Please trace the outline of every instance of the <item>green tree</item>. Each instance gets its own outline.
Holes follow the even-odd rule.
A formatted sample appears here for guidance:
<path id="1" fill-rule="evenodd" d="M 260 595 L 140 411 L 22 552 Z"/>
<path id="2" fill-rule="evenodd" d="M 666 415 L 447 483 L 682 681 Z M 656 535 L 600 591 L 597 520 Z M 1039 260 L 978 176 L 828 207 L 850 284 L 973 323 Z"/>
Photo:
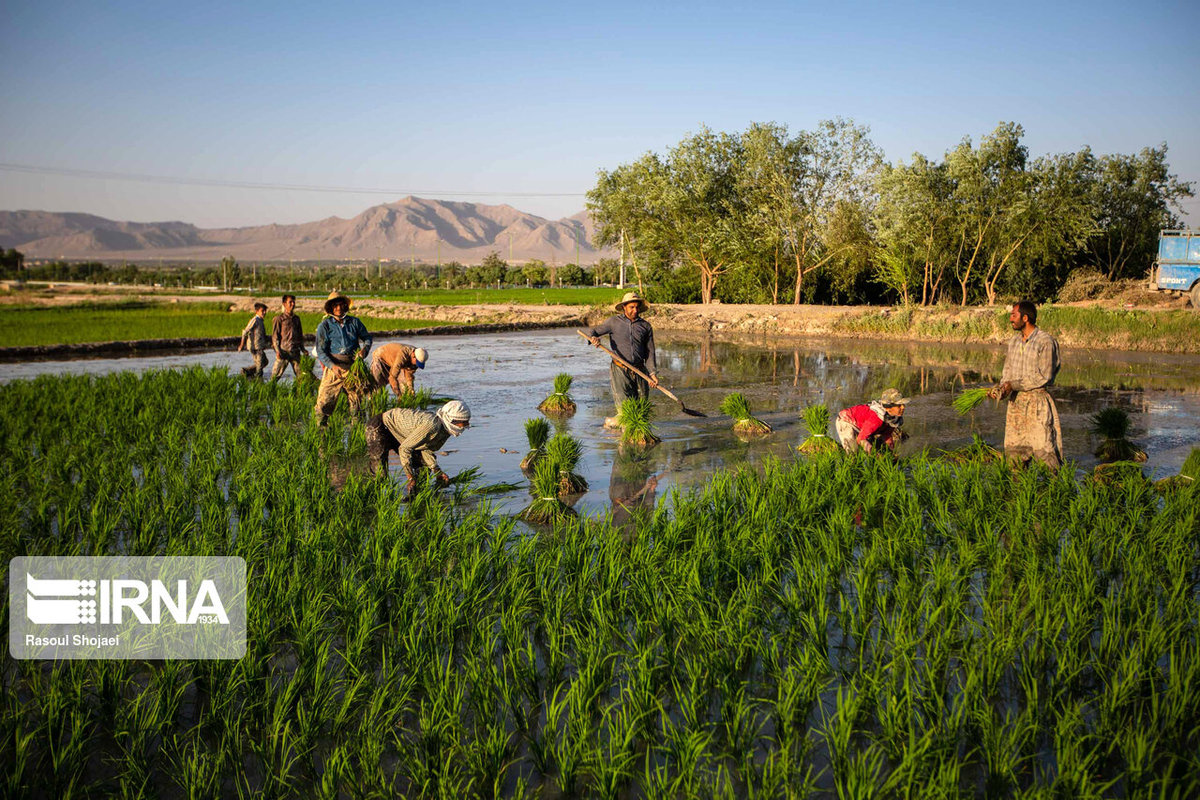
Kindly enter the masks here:
<path id="1" fill-rule="evenodd" d="M 587 275 L 584 269 L 577 264 L 569 263 L 558 269 L 558 279 L 561 286 L 576 286 L 583 285 L 587 280 Z"/>
<path id="2" fill-rule="evenodd" d="M 1160 230 L 1183 227 L 1178 214 L 1182 212 L 1181 201 L 1194 196 L 1193 183 L 1179 181 L 1177 176 L 1171 174 L 1167 160 L 1168 146 L 1164 143 L 1156 148 L 1144 148 L 1136 155 L 1110 155 L 1099 158 L 1094 164 L 1091 190 L 1096 210 L 1096 226 L 1086 245 L 1086 261 L 1112 279 L 1142 277 L 1153 262 Z"/>
<path id="3" fill-rule="evenodd" d="M 539 259 L 532 259 L 525 264 L 522 270 L 522 274 L 525 281 L 532 286 L 542 286 L 546 285 L 548 271 L 545 262 Z"/>

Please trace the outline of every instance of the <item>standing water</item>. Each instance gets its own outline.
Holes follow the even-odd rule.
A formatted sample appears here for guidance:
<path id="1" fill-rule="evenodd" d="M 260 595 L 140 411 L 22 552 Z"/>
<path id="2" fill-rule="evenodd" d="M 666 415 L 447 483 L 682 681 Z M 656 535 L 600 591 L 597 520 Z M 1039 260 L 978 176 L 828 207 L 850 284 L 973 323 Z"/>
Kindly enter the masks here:
<path id="1" fill-rule="evenodd" d="M 577 471 L 589 481 L 589 491 L 574 505 L 582 514 L 612 513 L 618 522 L 640 507 L 651 508 L 666 489 L 702 483 L 713 471 L 770 457 L 791 458 L 807 435 L 798 415 L 809 404 L 824 403 L 831 412 L 878 397 L 883 388 L 894 387 L 913 399 L 904 416 L 909 439 L 900 447 L 900 455 L 957 448 L 970 443 L 975 434 L 999 449 L 1003 441 L 1005 403 L 985 402 L 964 417 L 953 411 L 949 402 L 961 388 L 998 383 L 1004 355 L 1003 346 L 716 336 L 661 331 L 656 333 L 660 379 L 690 407 L 708 413 L 708 418 L 686 417 L 670 399 L 654 391 L 655 429 L 663 443 L 645 452 L 622 452 L 617 433 L 602 428 L 604 418 L 615 414 L 609 387 L 608 357 L 569 330 L 544 331 L 404 338 L 430 351 L 428 367 L 417 375 L 417 386 L 466 401 L 473 413 L 471 430 L 447 442 L 441 463 L 450 474 L 479 465 L 487 483 L 526 481 L 518 466 L 527 449 L 523 421 L 540 414 L 535 408 L 552 390 L 553 376 L 563 371 L 575 377 L 571 392 L 579 408 L 574 417 L 552 421 L 555 432 L 566 431 L 580 440 L 586 449 Z M 1132 440 L 1149 455 L 1143 471 L 1158 478 L 1176 474 L 1193 446 L 1200 445 L 1200 357 L 1100 351 L 1063 350 L 1062 369 L 1053 392 L 1061 417 L 1065 457 L 1085 469 L 1095 466 L 1096 437 L 1090 433 L 1090 415 L 1113 405 L 1130 412 Z M 0 369 L 0 380 L 28 379 L 44 374 L 93 374 L 200 366 L 226 366 L 234 373 L 250 362 L 246 354 L 223 351 L 146 357 L 9 364 Z M 732 432 L 732 420 L 716 411 L 723 397 L 734 391 L 745 394 L 754 415 L 771 425 L 775 433 L 743 442 Z M 525 489 L 494 497 L 496 509 L 514 514 L 529 502 Z"/>

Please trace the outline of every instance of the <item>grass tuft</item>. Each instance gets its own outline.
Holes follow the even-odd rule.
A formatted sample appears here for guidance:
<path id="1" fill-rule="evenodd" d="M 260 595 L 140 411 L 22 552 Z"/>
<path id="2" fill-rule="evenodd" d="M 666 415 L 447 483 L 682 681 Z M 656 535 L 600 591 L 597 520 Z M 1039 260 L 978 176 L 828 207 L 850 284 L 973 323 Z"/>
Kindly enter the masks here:
<path id="1" fill-rule="evenodd" d="M 547 415 L 562 416 L 573 415 L 576 411 L 576 405 L 569 393 L 573 378 L 570 374 L 562 373 L 555 376 L 554 381 L 554 391 L 538 406 L 538 410 Z"/>
<path id="2" fill-rule="evenodd" d="M 741 393 L 734 392 L 726 396 L 720 405 L 719 410 L 724 414 L 731 417 L 735 420 L 733 429 L 736 433 L 746 435 L 764 435 L 772 432 L 771 426 L 764 422 L 753 417 L 746 397 Z"/>
<path id="3" fill-rule="evenodd" d="M 985 387 L 966 389 L 959 393 L 952 401 L 952 406 L 957 413 L 961 415 L 966 415 L 987 398 L 990 389 Z"/>
<path id="4" fill-rule="evenodd" d="M 807 454 L 826 453 L 833 452 L 839 449 L 838 443 L 829 436 L 830 412 L 825 404 L 816 404 L 805 408 L 801 414 L 802 420 L 810 437 L 798 446 L 799 451 Z"/>
<path id="5" fill-rule="evenodd" d="M 652 423 L 653 415 L 653 405 L 649 398 L 630 398 L 623 401 L 617 415 L 617 421 L 622 430 L 621 443 L 644 447 L 650 447 L 658 444 L 662 440 L 654 434 Z"/>

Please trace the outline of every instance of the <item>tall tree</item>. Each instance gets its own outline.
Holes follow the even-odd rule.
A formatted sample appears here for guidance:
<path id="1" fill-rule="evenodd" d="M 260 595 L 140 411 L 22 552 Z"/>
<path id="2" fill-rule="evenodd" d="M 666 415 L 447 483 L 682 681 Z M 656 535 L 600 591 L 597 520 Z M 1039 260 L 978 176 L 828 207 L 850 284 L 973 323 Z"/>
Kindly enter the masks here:
<path id="1" fill-rule="evenodd" d="M 1097 213 L 1095 230 L 1086 245 L 1087 260 L 1111 279 L 1143 277 L 1155 258 L 1159 230 L 1182 227 L 1180 201 L 1194 196 L 1193 183 L 1179 181 L 1177 176 L 1171 174 L 1166 161 L 1168 146 L 1164 143 L 1156 148 L 1145 148 L 1135 155 L 1107 155 L 1096 160 L 1092 182 L 1092 191 Z"/>

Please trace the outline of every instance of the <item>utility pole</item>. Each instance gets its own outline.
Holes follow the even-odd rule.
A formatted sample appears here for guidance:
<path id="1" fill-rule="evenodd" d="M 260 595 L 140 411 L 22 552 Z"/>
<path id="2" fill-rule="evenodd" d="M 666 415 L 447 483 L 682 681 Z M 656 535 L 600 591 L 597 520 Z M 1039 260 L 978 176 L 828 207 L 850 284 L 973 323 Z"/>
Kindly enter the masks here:
<path id="1" fill-rule="evenodd" d="M 509 246 L 509 263 L 511 264 L 513 259 L 512 240 L 512 234 L 508 234 Z"/>

